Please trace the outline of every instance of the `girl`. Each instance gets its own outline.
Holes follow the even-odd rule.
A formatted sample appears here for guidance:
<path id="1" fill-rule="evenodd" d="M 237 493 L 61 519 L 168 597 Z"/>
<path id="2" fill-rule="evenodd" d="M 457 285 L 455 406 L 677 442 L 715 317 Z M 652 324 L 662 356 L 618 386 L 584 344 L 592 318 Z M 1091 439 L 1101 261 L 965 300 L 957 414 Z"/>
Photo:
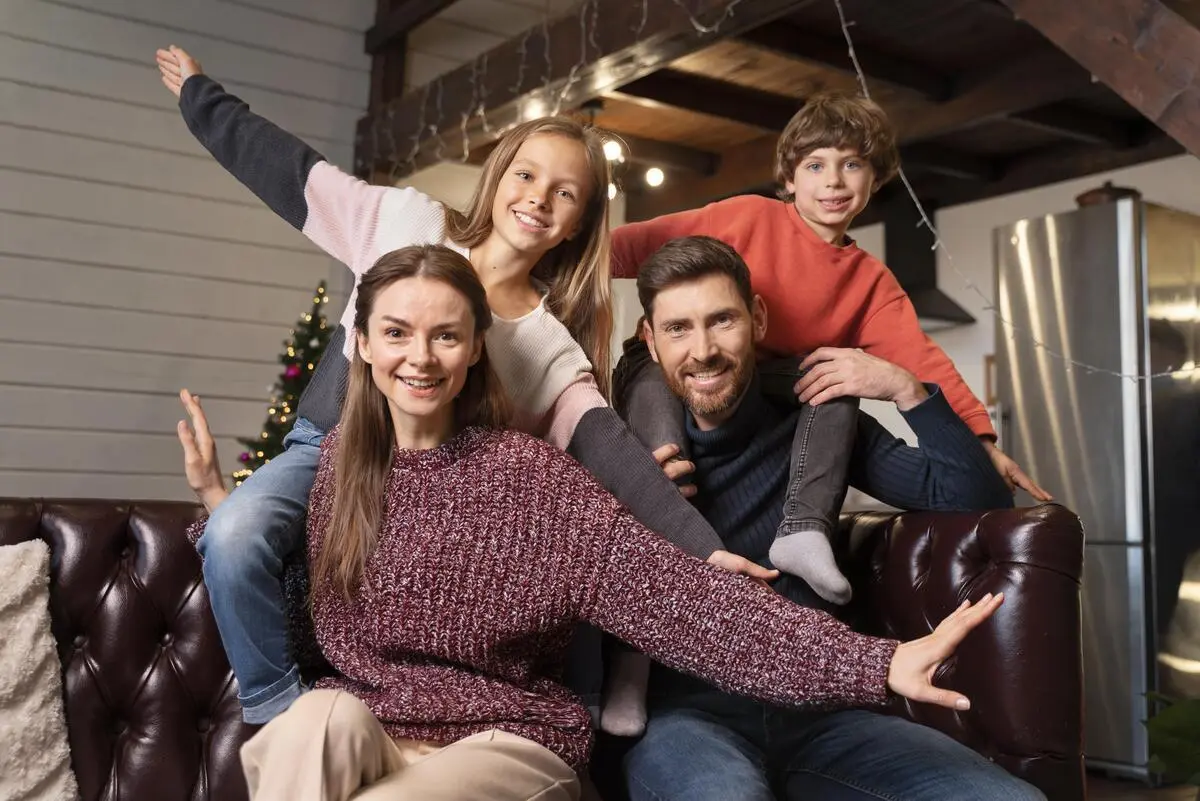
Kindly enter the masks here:
<path id="1" fill-rule="evenodd" d="M 926 638 L 902 644 L 858 634 L 831 618 L 682 553 L 640 524 L 577 463 L 543 442 L 501 427 L 507 417 L 503 392 L 489 366 L 482 336 L 492 322 L 483 288 L 465 258 L 447 248 L 426 245 L 390 252 L 363 276 L 353 310 L 355 350 L 340 424 L 325 440 L 310 503 L 307 538 L 314 624 L 321 649 L 338 672 L 261 730 L 241 750 L 252 798 L 328 801 L 383 799 L 577 799 L 591 743 L 589 714 L 557 679 L 573 624 L 586 619 L 662 662 L 735 692 L 786 705 L 882 705 L 891 693 L 965 710 L 968 699 L 930 684 L 934 671 L 969 631 L 999 608 L 1001 596 L 963 604 Z M 221 503 L 220 474 L 202 411 L 185 399 L 196 433 L 180 426 L 192 487 L 210 502 Z"/>
<path id="2" fill-rule="evenodd" d="M 414 243 L 444 244 L 468 259 L 485 287 L 495 319 L 487 334 L 492 361 L 514 405 L 515 426 L 569 452 L 630 508 L 639 521 L 699 558 L 765 579 L 778 575 L 724 551 L 720 538 L 666 477 L 651 456 L 606 404 L 611 324 L 607 206 L 608 167 L 597 132 L 568 119 L 545 118 L 523 123 L 507 134 L 486 161 L 477 190 L 466 214 L 446 208 L 416 190 L 371 186 L 340 171 L 303 142 L 260 117 L 206 75 L 186 51 L 173 47 L 156 52 L 162 81 L 177 96 L 188 128 L 219 162 L 273 210 L 359 276 L 383 253 Z M 286 619 L 280 581 L 284 557 L 302 541 L 304 512 L 325 433 L 336 424 L 344 395 L 353 340 L 346 336 L 356 305 L 352 294 L 341 322 L 298 405 L 285 452 L 252 474 L 210 520 L 200 545 L 216 620 L 239 685 L 246 722 L 266 723 L 301 694 L 299 671 L 288 651 Z"/>

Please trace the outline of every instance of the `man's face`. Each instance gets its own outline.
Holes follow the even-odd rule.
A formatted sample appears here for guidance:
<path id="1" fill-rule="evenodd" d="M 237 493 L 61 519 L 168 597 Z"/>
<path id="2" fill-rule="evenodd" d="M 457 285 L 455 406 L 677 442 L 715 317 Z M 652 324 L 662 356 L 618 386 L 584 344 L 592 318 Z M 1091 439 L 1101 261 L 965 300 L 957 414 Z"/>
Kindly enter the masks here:
<path id="1" fill-rule="evenodd" d="M 686 403 L 702 430 L 715 428 L 730 417 L 751 381 L 755 363 L 755 346 L 764 336 L 766 325 L 766 312 L 760 297 L 754 296 L 752 308 L 748 309 L 733 280 L 725 275 L 715 274 L 677 284 L 659 292 L 653 301 L 653 318 L 645 323 L 650 354 L 660 365 L 669 388 Z"/>

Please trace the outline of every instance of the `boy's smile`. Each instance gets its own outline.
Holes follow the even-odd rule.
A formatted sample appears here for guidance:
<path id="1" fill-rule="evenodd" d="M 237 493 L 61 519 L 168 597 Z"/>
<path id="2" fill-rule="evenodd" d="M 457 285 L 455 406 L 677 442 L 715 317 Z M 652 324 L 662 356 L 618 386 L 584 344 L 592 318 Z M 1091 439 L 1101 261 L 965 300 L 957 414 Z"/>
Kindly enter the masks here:
<path id="1" fill-rule="evenodd" d="M 836 245 L 842 244 L 846 232 L 853 220 L 866 206 L 875 188 L 875 172 L 871 164 L 856 151 L 831 148 L 818 148 L 799 160 L 792 179 L 785 183 L 788 192 L 794 194 L 794 205 L 799 215 L 823 240 Z"/>

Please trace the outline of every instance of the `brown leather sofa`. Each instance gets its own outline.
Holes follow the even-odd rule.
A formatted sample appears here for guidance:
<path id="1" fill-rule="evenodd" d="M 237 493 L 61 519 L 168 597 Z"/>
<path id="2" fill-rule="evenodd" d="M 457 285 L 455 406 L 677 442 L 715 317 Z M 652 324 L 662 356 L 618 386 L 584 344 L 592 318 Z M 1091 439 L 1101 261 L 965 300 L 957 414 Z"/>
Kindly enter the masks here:
<path id="1" fill-rule="evenodd" d="M 62 665 L 73 763 L 84 801 L 241 801 L 246 795 L 236 751 L 253 730 L 241 722 L 235 687 L 210 611 L 197 557 L 183 531 L 199 514 L 198 507 L 185 503 L 0 499 L 0 546 L 41 537 L 52 549 L 52 617 Z M 919 637 L 963 595 L 1004 590 L 1008 601 L 995 620 L 967 640 L 943 670 L 939 682 L 965 692 L 975 704 L 968 714 L 924 708 L 896 710 L 947 732 L 1041 788 L 1054 801 L 1083 799 L 1079 591 L 1084 537 L 1078 520 L 1062 507 L 1052 506 L 976 514 L 855 515 L 842 520 L 851 537 L 856 612 L 869 630 L 903 639 Z"/>

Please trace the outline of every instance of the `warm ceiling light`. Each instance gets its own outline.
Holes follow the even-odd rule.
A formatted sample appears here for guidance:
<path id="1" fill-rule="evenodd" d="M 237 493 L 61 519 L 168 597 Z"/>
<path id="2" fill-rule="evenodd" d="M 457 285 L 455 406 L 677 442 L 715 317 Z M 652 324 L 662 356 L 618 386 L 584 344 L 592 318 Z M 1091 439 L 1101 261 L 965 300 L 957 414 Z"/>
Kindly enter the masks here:
<path id="1" fill-rule="evenodd" d="M 663 183 L 665 176 L 662 170 L 657 167 L 651 167 L 646 171 L 645 178 L 647 184 L 652 187 L 658 187 Z"/>
<path id="2" fill-rule="evenodd" d="M 617 188 L 615 184 L 611 182 L 608 185 L 608 198 L 611 200 L 615 198 L 617 194 Z"/>
<path id="3" fill-rule="evenodd" d="M 611 139 L 604 142 L 603 149 L 606 159 L 610 161 L 619 161 L 622 157 L 622 149 L 620 143 Z"/>

